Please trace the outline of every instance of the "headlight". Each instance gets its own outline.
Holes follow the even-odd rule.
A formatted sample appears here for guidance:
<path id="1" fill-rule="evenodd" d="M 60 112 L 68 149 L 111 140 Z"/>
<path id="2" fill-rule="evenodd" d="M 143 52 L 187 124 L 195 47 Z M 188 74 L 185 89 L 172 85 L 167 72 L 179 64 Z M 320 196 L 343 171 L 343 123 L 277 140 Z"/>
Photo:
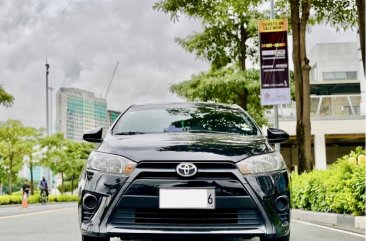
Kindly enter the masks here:
<path id="1" fill-rule="evenodd" d="M 88 159 L 86 168 L 110 173 L 123 174 L 127 174 L 127 175 L 131 174 L 134 169 L 136 165 L 137 164 L 123 157 L 115 155 L 98 152 L 91 152 Z"/>
<path id="2" fill-rule="evenodd" d="M 272 153 L 250 157 L 238 163 L 237 164 L 237 165 L 239 169 L 242 174 L 252 174 L 268 172 L 285 169 L 286 165 L 281 154 L 276 152 Z"/>

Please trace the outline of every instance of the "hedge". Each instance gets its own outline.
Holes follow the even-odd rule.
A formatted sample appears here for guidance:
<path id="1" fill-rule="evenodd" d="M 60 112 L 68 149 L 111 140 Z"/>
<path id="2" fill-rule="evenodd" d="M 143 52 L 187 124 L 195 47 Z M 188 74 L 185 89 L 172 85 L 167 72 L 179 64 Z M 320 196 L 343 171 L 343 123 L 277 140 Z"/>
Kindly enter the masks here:
<path id="1" fill-rule="evenodd" d="M 78 201 L 78 196 L 76 195 L 49 195 L 49 202 L 73 202 Z M 13 204 L 21 204 L 22 198 L 22 196 L 20 195 L 2 195 L 4 196 L 0 196 L 0 205 Z M 40 195 L 36 194 L 38 195 L 30 195 L 28 198 L 28 203 L 31 204 L 36 203 L 40 203 L 41 197 L 40 199 Z"/>
<path id="2" fill-rule="evenodd" d="M 344 214 L 365 215 L 365 203 L 366 199 L 365 190 L 365 150 L 359 147 L 348 155 L 338 159 L 328 170 L 315 170 L 308 173 L 304 173 L 300 175 L 294 173 L 291 175 L 292 181 L 291 203 L 293 208 L 297 208 L 302 209 L 323 212 L 328 212 Z"/>

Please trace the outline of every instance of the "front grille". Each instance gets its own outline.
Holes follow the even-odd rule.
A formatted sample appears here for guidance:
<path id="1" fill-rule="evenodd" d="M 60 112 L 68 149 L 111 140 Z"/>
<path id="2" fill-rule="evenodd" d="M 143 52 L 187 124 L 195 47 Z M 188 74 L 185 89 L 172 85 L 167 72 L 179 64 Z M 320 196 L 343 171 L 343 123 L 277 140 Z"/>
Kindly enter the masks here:
<path id="1" fill-rule="evenodd" d="M 215 180 L 220 179 L 236 179 L 235 175 L 233 173 L 227 172 L 199 172 L 192 177 L 190 177 L 191 181 L 193 179 L 197 180 L 210 178 Z M 138 176 L 137 178 L 148 178 L 153 179 L 158 178 L 162 179 L 163 178 L 167 178 L 171 179 L 174 178 L 179 179 L 183 179 L 187 180 L 187 178 L 179 176 L 175 171 L 173 172 L 141 172 Z"/>
<path id="2" fill-rule="evenodd" d="M 232 171 L 237 169 L 237 167 L 234 163 L 226 162 L 193 162 L 197 167 L 198 172 L 192 177 L 189 178 L 194 180 L 205 179 L 209 178 L 214 180 L 221 179 L 236 179 L 236 178 Z M 170 178 L 188 179 L 180 176 L 176 173 L 176 168 L 178 164 L 183 162 L 171 161 L 163 162 L 149 161 L 145 161 L 138 164 L 136 168 L 141 170 L 137 178 Z"/>
<path id="3" fill-rule="evenodd" d="M 229 169 L 234 170 L 232 169 L 237 169 L 236 165 L 234 163 L 226 162 L 191 162 L 196 165 L 199 170 L 220 169 Z M 146 169 L 175 169 L 177 165 L 183 162 L 175 162 L 177 161 L 171 162 L 157 162 L 150 161 L 146 162 L 142 162 L 138 164 L 137 168 Z"/>
<path id="4" fill-rule="evenodd" d="M 178 209 L 129 209 L 119 208 L 114 210 L 110 220 L 111 224 L 119 226 L 130 225 L 156 225 L 181 226 L 181 225 L 188 226 L 205 226 L 218 225 L 243 226 L 247 227 L 256 226 L 263 224 L 261 217 L 256 209 L 226 209 L 204 210 Z"/>

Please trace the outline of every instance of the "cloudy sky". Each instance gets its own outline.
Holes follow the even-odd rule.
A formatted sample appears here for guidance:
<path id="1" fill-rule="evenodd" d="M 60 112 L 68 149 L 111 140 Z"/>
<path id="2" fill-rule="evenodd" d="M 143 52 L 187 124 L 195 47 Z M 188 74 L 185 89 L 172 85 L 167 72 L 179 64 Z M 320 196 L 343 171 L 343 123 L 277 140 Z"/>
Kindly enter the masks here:
<path id="1" fill-rule="evenodd" d="M 50 65 L 49 78 L 55 91 L 53 101 L 55 105 L 55 92 L 61 87 L 73 87 L 85 89 L 94 92 L 97 96 L 104 95 L 116 62 L 120 62 L 107 100 L 109 109 L 121 110 L 134 103 L 178 100 L 178 98 L 169 92 L 169 85 L 188 79 L 193 74 L 208 68 L 207 63 L 186 52 L 174 42 L 174 37 L 183 37 L 193 31 L 199 31 L 199 24 L 193 20 L 181 18 L 178 23 L 172 23 L 168 15 L 152 10 L 153 0 L 51 0 L 1 0 L 0 8 L 0 84 L 15 97 L 15 104 L 10 108 L 0 107 L 0 121 L 10 119 L 19 119 L 26 125 L 37 127 L 45 126 L 45 62 L 47 57 Z M 308 49 L 318 42 L 333 42 L 356 41 L 356 34 L 352 32 L 338 33 L 327 27 L 314 27 L 308 35 Z"/>

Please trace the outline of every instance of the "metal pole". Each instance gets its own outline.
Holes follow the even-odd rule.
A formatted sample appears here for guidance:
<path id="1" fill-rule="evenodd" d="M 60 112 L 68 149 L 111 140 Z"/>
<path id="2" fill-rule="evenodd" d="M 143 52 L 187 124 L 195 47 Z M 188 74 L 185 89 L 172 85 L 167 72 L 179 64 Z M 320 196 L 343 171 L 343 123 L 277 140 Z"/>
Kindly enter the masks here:
<path id="1" fill-rule="evenodd" d="M 274 126 L 275 128 L 279 128 L 279 124 L 278 111 L 278 105 L 275 105 L 273 106 L 274 110 Z M 274 19 L 274 0 L 271 0 L 271 19 Z M 280 144 L 276 143 L 278 144 L 275 144 L 275 148 L 277 152 L 280 152 Z"/>
<path id="2" fill-rule="evenodd" d="M 53 113 L 53 90 L 55 90 L 51 87 L 53 86 L 49 87 L 50 93 L 50 117 L 49 115 L 50 121 L 50 125 L 49 134 L 52 135 L 53 131 L 53 121 L 52 117 Z"/>
<path id="3" fill-rule="evenodd" d="M 48 93 L 49 89 L 48 82 L 49 68 L 49 64 L 47 62 L 47 58 L 46 61 L 46 65 L 45 63 L 46 71 L 46 127 L 47 135 L 48 137 L 50 133 L 49 132 L 49 91 Z"/>

